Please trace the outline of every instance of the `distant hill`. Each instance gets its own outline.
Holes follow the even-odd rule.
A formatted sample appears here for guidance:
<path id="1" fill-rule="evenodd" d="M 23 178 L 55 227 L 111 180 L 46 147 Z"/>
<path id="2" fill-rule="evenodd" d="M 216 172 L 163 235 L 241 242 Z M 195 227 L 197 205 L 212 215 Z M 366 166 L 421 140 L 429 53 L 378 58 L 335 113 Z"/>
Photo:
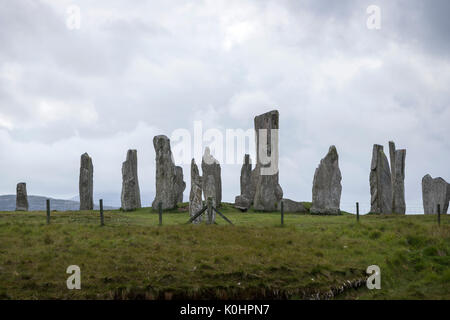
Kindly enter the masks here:
<path id="1" fill-rule="evenodd" d="M 54 199 L 50 198 L 51 201 L 51 210 L 64 211 L 74 211 L 79 210 L 79 202 L 71 200 Z M 49 198 L 41 196 L 33 196 L 28 196 L 29 207 L 29 211 L 42 211 L 46 210 L 46 200 Z M 0 197 L 0 211 L 15 211 L 16 207 L 16 195 L 4 195 Z M 118 209 L 118 207 L 114 207 L 105 205 L 103 209 L 108 210 Z M 96 204 L 94 204 L 94 209 L 97 211 L 100 207 Z"/>

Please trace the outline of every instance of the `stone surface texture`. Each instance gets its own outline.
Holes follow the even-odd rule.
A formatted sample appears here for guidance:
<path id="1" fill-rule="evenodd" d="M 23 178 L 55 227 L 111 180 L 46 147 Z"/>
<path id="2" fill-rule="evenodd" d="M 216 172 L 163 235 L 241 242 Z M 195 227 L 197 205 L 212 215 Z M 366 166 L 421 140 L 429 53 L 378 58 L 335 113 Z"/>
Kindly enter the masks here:
<path id="1" fill-rule="evenodd" d="M 392 187 L 391 172 L 388 160 L 381 145 L 374 145 L 373 150 L 370 175 L 369 180 L 370 180 L 371 202 L 371 213 L 392 214 Z"/>
<path id="2" fill-rule="evenodd" d="M 80 165 L 79 188 L 80 210 L 93 210 L 94 206 L 93 201 L 93 165 L 91 157 L 85 152 L 81 157 Z"/>
<path id="3" fill-rule="evenodd" d="M 192 159 L 191 166 L 191 186 L 189 198 L 189 211 L 191 218 L 203 208 L 202 195 L 202 177 L 200 176 L 198 167 L 196 164 L 194 159 Z M 195 219 L 192 223 L 197 224 L 201 223 L 204 214 Z"/>
<path id="4" fill-rule="evenodd" d="M 138 171 L 137 150 L 128 150 L 127 155 L 126 161 L 122 164 L 122 181 L 121 204 L 123 211 L 130 211 L 135 210 L 141 208 L 141 204 L 140 191 L 138 177 Z"/>
<path id="5" fill-rule="evenodd" d="M 221 171 L 221 167 L 219 162 L 212 156 L 208 147 L 206 147 L 204 154 L 202 158 L 202 162 L 201 167 L 202 167 L 203 185 L 203 189 L 205 189 L 207 180 L 210 175 L 214 177 L 215 186 L 215 190 L 216 194 L 214 196 L 217 206 L 220 206 L 222 197 L 222 190 Z"/>
<path id="6" fill-rule="evenodd" d="M 302 202 L 298 202 L 288 199 L 282 199 L 283 203 L 283 208 L 284 212 L 289 213 L 303 213 L 307 212 L 307 211 Z"/>
<path id="7" fill-rule="evenodd" d="M 332 215 L 336 215 L 340 214 L 340 202 L 342 189 L 341 182 L 342 178 L 339 166 L 339 157 L 335 146 L 331 146 L 326 156 L 321 160 L 319 165 L 315 172 L 312 191 L 312 205 L 310 212 L 314 214 Z"/>
<path id="8" fill-rule="evenodd" d="M 441 214 L 447 214 L 449 203 L 449 184 L 443 179 L 439 177 L 434 179 L 428 174 L 422 178 L 422 190 L 424 213 L 427 214 L 437 214 L 437 205 L 440 204 L 441 210 Z"/>
<path id="9" fill-rule="evenodd" d="M 28 211 L 29 207 L 27 192 L 26 183 L 19 183 L 17 184 L 16 193 L 16 211 Z"/>

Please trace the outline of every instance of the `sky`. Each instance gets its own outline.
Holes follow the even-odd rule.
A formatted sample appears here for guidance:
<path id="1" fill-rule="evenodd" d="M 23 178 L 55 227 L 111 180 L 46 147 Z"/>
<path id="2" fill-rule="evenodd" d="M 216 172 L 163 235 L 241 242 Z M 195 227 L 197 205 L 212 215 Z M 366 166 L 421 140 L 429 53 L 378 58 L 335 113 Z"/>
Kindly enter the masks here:
<path id="1" fill-rule="evenodd" d="M 78 179 L 81 154 L 88 151 L 94 162 L 94 191 L 96 196 L 110 199 L 109 204 L 120 204 L 121 168 L 128 149 L 138 149 L 139 176 L 143 205 L 150 205 L 155 191 L 155 154 L 152 142 L 154 135 L 164 134 L 169 137 L 180 128 L 193 132 L 194 121 L 201 121 L 204 130 L 213 129 L 225 134 L 227 129 L 252 129 L 255 116 L 277 108 L 280 114 L 280 181 L 285 197 L 299 201 L 310 201 L 314 171 L 330 146 L 335 145 L 338 150 L 342 181 L 341 209 L 354 211 L 355 201 L 360 202 L 362 211 L 368 211 L 370 206 L 369 175 L 373 144 L 382 144 L 388 152 L 388 141 L 394 140 L 398 149 L 407 149 L 405 188 L 408 214 L 422 212 L 421 179 L 426 174 L 450 180 L 450 143 L 449 137 L 450 103 L 450 0 L 356 1 L 222 0 L 206 1 L 128 1 L 0 0 L 0 194 L 14 194 L 17 182 L 26 181 L 29 194 L 68 199 L 78 195 Z M 239 178 L 241 163 L 240 159 L 233 164 L 222 163 L 223 200 L 231 203 L 239 192 Z M 184 193 L 184 201 L 188 201 L 190 181 L 190 166 L 175 156 L 175 161 L 182 166 L 187 187 Z M 369 28 L 367 22 L 374 12 L 366 10 L 371 4 L 379 8 L 379 28 Z"/>

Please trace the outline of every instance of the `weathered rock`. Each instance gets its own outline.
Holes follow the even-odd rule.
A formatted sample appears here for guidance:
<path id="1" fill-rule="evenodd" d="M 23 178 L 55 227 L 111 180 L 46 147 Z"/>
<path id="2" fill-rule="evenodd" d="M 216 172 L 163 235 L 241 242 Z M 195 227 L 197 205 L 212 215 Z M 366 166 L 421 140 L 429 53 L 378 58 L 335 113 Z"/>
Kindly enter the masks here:
<path id="1" fill-rule="evenodd" d="M 307 212 L 307 211 L 302 202 L 298 202 L 288 199 L 282 199 L 283 203 L 283 211 L 287 213 L 303 213 Z"/>
<path id="2" fill-rule="evenodd" d="M 405 166 L 406 150 L 395 150 L 395 160 L 393 166 L 395 167 L 393 171 L 395 176 L 392 179 L 392 197 L 393 201 L 392 208 L 393 212 L 399 214 L 406 214 L 405 189 L 404 185 L 405 173 Z"/>
<path id="3" fill-rule="evenodd" d="M 183 201 L 183 195 L 184 191 L 186 188 L 186 184 L 183 179 L 183 171 L 182 167 L 178 166 L 176 166 L 175 169 L 175 182 L 176 202 L 178 203 L 182 203 Z"/>
<path id="4" fill-rule="evenodd" d="M 189 211 L 191 218 L 203 208 L 202 195 L 202 178 L 199 173 L 199 170 L 196 164 L 194 159 L 192 159 L 191 166 L 191 187 L 189 199 Z M 194 225 L 195 224 L 201 223 L 203 214 L 193 221 Z"/>
<path id="5" fill-rule="evenodd" d="M 279 209 L 279 203 L 284 195 L 282 189 L 279 184 L 278 157 L 278 142 L 279 112 L 275 110 L 255 117 L 254 121 L 256 141 L 256 151 L 257 159 L 255 168 L 251 178 L 252 186 L 255 190 L 255 194 L 253 204 L 255 210 L 262 211 L 275 211 Z"/>
<path id="6" fill-rule="evenodd" d="M 155 159 L 156 163 L 156 193 L 154 201 L 152 203 L 152 208 L 157 211 L 159 202 L 161 202 L 163 210 L 175 208 L 180 199 L 182 200 L 182 196 L 185 186 L 181 167 L 176 167 L 174 163 L 173 157 L 170 146 L 170 139 L 164 135 L 154 136 L 153 143 L 156 155 Z"/>
<path id="7" fill-rule="evenodd" d="M 16 193 L 16 211 L 28 211 L 29 207 L 27 192 L 26 183 L 19 183 L 17 184 Z"/>
<path id="8" fill-rule="evenodd" d="M 215 190 L 216 194 L 214 196 L 217 205 L 220 206 L 222 197 L 221 167 L 220 163 L 211 155 L 209 147 L 206 147 L 204 154 L 202 158 L 202 171 L 204 188 L 207 181 L 207 177 L 211 174 L 214 178 L 215 184 Z"/>
<path id="9" fill-rule="evenodd" d="M 93 166 L 91 157 L 85 152 L 81 157 L 79 185 L 80 210 L 93 210 L 94 207 L 93 202 Z"/>
<path id="10" fill-rule="evenodd" d="M 244 211 L 250 208 L 254 194 L 252 191 L 252 166 L 249 153 L 244 156 L 244 162 L 241 169 L 240 182 L 240 195 L 235 198 L 235 207 L 239 209 Z"/>
<path id="11" fill-rule="evenodd" d="M 374 145 L 371 166 L 370 179 L 371 201 L 371 212 L 373 213 L 392 214 L 392 188 L 391 173 L 388 161 L 381 145 Z"/>
<path id="12" fill-rule="evenodd" d="M 439 204 L 441 208 L 441 214 L 447 214 L 449 203 L 449 186 L 447 182 L 443 179 L 439 177 L 434 179 L 428 174 L 422 178 L 422 185 L 423 205 L 425 214 L 437 214 L 437 205 Z"/>
<path id="13" fill-rule="evenodd" d="M 312 205 L 310 212 L 314 214 L 335 215 L 340 214 L 340 202 L 342 189 L 341 182 L 342 178 L 339 166 L 339 157 L 335 146 L 331 146 L 326 157 L 322 159 L 317 169 L 316 169 L 313 181 L 312 196 Z"/>
<path id="14" fill-rule="evenodd" d="M 215 197 L 217 193 L 216 188 L 217 185 L 215 179 L 213 175 L 208 175 L 207 177 L 203 176 L 204 183 L 203 186 L 203 191 L 206 204 L 207 202 L 208 204 L 208 199 L 211 198 L 213 207 L 217 207 L 217 202 L 215 198 Z M 212 210 L 211 215 L 211 219 L 207 218 L 207 223 L 209 223 L 213 224 L 215 221 L 216 214 L 214 210 Z"/>
<path id="15" fill-rule="evenodd" d="M 122 209 L 126 211 L 130 211 L 135 210 L 141 207 L 141 203 L 139 183 L 138 179 L 137 158 L 137 150 L 128 150 L 127 154 L 127 158 L 125 162 L 123 162 L 122 169 L 122 190 L 121 197 Z"/>

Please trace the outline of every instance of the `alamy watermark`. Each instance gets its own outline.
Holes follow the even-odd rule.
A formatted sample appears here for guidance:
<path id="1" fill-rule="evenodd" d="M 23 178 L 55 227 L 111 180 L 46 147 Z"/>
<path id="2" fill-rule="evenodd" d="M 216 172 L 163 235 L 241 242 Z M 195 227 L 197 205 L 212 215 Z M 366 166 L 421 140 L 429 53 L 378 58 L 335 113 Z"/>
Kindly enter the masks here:
<path id="1" fill-rule="evenodd" d="M 71 290 L 75 289 L 80 290 L 81 288 L 81 270 L 79 266 L 75 265 L 71 265 L 67 268 L 66 273 L 71 274 L 67 279 L 66 284 L 68 289 Z"/>
<path id="2" fill-rule="evenodd" d="M 369 290 L 371 290 L 375 289 L 380 290 L 381 288 L 381 274 L 380 267 L 376 265 L 372 265 L 367 267 L 366 273 L 371 276 L 369 276 L 366 282 L 366 285 Z"/>
<path id="3" fill-rule="evenodd" d="M 366 21 L 366 25 L 369 30 L 380 30 L 381 28 L 381 10 L 379 6 L 375 5 L 371 5 L 367 7 L 366 12 L 369 16 Z"/>

